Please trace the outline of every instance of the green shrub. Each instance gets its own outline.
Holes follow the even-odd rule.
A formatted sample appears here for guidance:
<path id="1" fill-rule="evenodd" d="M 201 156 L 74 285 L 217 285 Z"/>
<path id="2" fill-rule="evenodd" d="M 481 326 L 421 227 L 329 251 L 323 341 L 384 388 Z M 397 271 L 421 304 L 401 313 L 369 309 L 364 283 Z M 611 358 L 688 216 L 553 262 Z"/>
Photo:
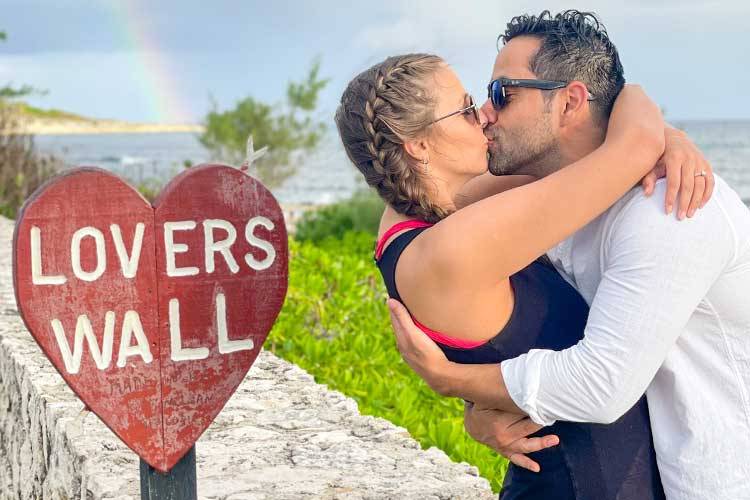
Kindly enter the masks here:
<path id="1" fill-rule="evenodd" d="M 454 461 L 465 461 L 478 467 L 482 475 L 490 480 L 494 490 L 498 491 L 507 467 L 507 460 L 472 440 L 463 430 L 463 404 L 461 400 L 439 397 L 414 373 L 402 359 L 396 347 L 385 302 L 387 295 L 372 257 L 375 238 L 370 232 L 347 232 L 339 239 L 329 236 L 319 238 L 319 243 L 290 241 L 290 284 L 285 304 L 265 346 L 280 356 L 308 370 L 318 381 L 355 399 L 362 413 L 386 418 L 397 425 L 405 427 L 423 447 L 438 446 Z"/>
<path id="2" fill-rule="evenodd" d="M 384 205 L 381 199 L 371 191 L 363 189 L 347 200 L 323 207 L 305 214 L 297 224 L 295 236 L 300 241 L 309 241 L 317 243 L 328 237 L 342 238 L 344 234 L 351 231 L 368 233 L 375 236 L 377 232 Z"/>
<path id="3" fill-rule="evenodd" d="M 63 169 L 63 163 L 55 157 L 41 154 L 36 150 L 32 136 L 18 133 L 19 125 L 18 117 L 5 101 L 0 98 L 0 214 L 15 220 L 18 211 L 29 196 L 48 179 Z"/>

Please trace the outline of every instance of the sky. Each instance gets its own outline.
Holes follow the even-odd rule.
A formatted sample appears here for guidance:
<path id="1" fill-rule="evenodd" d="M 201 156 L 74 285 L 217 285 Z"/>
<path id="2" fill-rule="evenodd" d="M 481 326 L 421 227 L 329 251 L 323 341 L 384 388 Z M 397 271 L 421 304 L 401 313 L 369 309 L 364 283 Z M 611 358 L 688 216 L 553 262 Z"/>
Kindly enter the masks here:
<path id="1" fill-rule="evenodd" d="M 459 74 L 469 92 L 483 100 L 497 50 L 495 41 L 513 15 L 574 8 L 595 12 L 603 22 L 620 53 L 627 81 L 641 84 L 665 111 L 667 119 L 750 119 L 750 41 L 747 24 L 750 17 L 750 3 L 745 0 L 704 1 L 686 0 L 584 1 L 573 3 L 557 1 L 424 0 L 404 1 L 302 1 L 90 0 L 0 0 L 0 28 L 9 38 L 0 45 L 0 83 L 29 84 L 47 92 L 26 99 L 35 106 L 61 109 L 87 116 L 140 122 L 199 123 L 213 105 L 225 110 L 249 95 L 270 103 L 282 103 L 288 82 L 303 79 L 316 56 L 321 60 L 321 75 L 332 79 L 323 92 L 316 115 L 331 120 L 342 91 L 353 76 L 390 55 L 412 52 L 432 52 L 445 58 Z"/>

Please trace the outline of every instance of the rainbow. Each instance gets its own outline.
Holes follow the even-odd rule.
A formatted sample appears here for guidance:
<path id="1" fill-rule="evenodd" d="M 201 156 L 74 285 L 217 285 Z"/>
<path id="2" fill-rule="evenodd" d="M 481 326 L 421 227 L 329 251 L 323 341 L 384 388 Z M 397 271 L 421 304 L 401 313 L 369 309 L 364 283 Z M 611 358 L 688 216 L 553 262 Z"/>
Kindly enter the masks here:
<path id="1" fill-rule="evenodd" d="M 194 115 L 189 104 L 189 100 L 184 97 L 174 71 L 170 71 L 170 61 L 159 48 L 156 38 L 146 29 L 143 20 L 146 10 L 141 8 L 139 0 L 130 0 L 123 2 L 110 2 L 116 26 L 120 27 L 121 34 L 133 55 L 133 70 L 140 85 L 140 91 L 148 100 L 149 116 L 159 123 L 189 123 L 194 121 Z"/>

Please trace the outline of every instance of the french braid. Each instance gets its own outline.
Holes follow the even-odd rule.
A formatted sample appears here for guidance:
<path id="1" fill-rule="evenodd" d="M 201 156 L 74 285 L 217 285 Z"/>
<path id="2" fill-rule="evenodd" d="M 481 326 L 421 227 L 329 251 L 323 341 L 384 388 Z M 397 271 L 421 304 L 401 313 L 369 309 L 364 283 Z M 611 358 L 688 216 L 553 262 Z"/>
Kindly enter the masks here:
<path id="1" fill-rule="evenodd" d="M 407 154 L 404 148 L 404 141 L 417 139 L 425 134 L 425 130 L 434 118 L 435 98 L 429 90 L 427 79 L 445 63 L 438 56 L 423 54 L 410 54 L 391 57 L 361 73 L 351 81 L 343 94 L 335 116 L 337 127 L 347 155 L 364 176 L 367 184 L 376 189 L 381 198 L 399 213 L 430 222 L 436 222 L 447 216 L 448 212 L 431 201 L 428 186 L 429 178 L 422 170 L 418 161 Z"/>

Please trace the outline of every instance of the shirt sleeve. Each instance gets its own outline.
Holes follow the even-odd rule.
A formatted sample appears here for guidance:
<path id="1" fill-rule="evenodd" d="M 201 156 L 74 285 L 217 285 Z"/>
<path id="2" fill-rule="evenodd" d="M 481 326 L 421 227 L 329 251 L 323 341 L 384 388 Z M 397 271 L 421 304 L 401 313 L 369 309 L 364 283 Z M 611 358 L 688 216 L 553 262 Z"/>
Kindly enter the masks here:
<path id="1" fill-rule="evenodd" d="M 561 351 L 535 350 L 500 364 L 504 380 L 512 400 L 539 425 L 550 425 L 557 420 L 598 423 L 613 423 L 635 404 L 645 391 L 696 308 L 732 257 L 733 233 L 718 202 L 710 202 L 692 218 L 679 221 L 673 216 L 666 216 L 658 203 L 663 199 L 663 188 L 648 198 L 638 195 L 625 206 L 605 230 L 602 258 L 602 279 L 593 299 L 583 339 L 577 345 Z"/>

